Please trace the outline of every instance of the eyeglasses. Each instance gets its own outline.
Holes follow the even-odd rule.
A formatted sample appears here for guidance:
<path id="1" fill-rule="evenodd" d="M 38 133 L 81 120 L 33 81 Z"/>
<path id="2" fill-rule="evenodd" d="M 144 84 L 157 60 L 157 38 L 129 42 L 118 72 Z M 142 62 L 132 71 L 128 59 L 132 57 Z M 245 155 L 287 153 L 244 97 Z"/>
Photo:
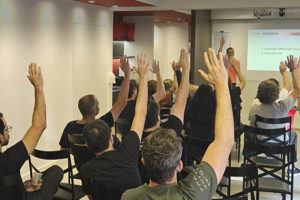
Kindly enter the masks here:
<path id="1" fill-rule="evenodd" d="M 12 130 L 12 126 L 8 125 L 7 129 L 4 129 L 4 131 L 6 131 L 11 132 Z"/>

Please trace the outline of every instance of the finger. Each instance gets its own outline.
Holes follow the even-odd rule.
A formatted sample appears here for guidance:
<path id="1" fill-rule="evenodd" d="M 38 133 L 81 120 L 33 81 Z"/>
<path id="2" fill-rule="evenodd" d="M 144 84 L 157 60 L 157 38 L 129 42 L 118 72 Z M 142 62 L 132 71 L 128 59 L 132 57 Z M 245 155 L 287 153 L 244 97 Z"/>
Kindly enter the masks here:
<path id="1" fill-rule="evenodd" d="M 299 55 L 298 68 L 300 65 L 300 57 Z"/>
<path id="2" fill-rule="evenodd" d="M 41 76 L 42 75 L 41 72 L 41 67 L 39 65 L 38 70 L 38 75 Z"/>
<path id="3" fill-rule="evenodd" d="M 209 57 L 209 61 L 210 61 L 212 68 L 215 64 L 213 60 L 213 56 L 212 53 L 211 48 L 209 48 L 208 53 Z"/>
<path id="4" fill-rule="evenodd" d="M 216 66 L 220 66 L 218 64 L 218 60 L 215 52 L 214 49 L 211 49 L 213 57 L 213 60 Z M 234 60 L 233 59 L 233 61 L 234 61 Z"/>
<path id="5" fill-rule="evenodd" d="M 37 64 L 35 62 L 33 66 L 35 66 L 33 68 L 33 72 L 34 76 L 37 76 Z"/>
<path id="6" fill-rule="evenodd" d="M 29 76 L 33 76 L 33 63 L 30 63 L 29 68 L 28 67 Z"/>
<path id="7" fill-rule="evenodd" d="M 140 58 L 138 53 L 137 56 L 137 65 L 140 66 Z"/>
<path id="8" fill-rule="evenodd" d="M 209 72 L 211 71 L 212 67 L 210 61 L 209 61 L 207 52 L 205 52 L 204 55 L 204 60 Z"/>
<path id="9" fill-rule="evenodd" d="M 288 64 L 287 60 L 286 62 L 285 60 L 285 64 L 288 68 L 289 67 Z"/>
<path id="10" fill-rule="evenodd" d="M 220 60 L 219 63 L 224 65 L 224 57 L 223 57 L 221 52 L 219 52 L 219 56 Z"/>
<path id="11" fill-rule="evenodd" d="M 206 73 L 202 70 L 198 70 L 198 71 L 203 78 L 207 81 L 208 81 L 208 74 Z"/>

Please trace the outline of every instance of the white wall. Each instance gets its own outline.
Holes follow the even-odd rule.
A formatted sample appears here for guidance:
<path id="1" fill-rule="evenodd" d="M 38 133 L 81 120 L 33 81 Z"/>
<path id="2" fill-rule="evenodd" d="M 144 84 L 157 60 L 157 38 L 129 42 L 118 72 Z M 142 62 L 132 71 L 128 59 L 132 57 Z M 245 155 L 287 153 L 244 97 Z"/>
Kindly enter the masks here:
<path id="1" fill-rule="evenodd" d="M 189 33 L 189 27 L 188 23 L 155 23 L 154 30 L 154 58 L 160 62 L 161 74 L 164 79 L 173 79 L 173 71 L 170 64 L 173 60 L 177 62 L 180 55 L 180 50 L 183 48 L 188 49 Z"/>
<path id="2" fill-rule="evenodd" d="M 256 94 L 258 85 L 261 81 L 272 77 L 277 78 L 282 86 L 282 79 L 279 72 L 262 72 L 253 74 L 253 72 L 246 71 L 247 59 L 247 51 L 248 33 L 248 29 L 257 29 L 280 28 L 300 28 L 299 19 L 279 19 L 249 20 L 250 15 L 244 15 L 242 18 L 244 19 L 239 19 L 239 16 L 235 16 L 226 11 L 214 11 L 212 14 L 213 19 L 212 22 L 212 31 L 220 31 L 231 32 L 231 45 L 235 50 L 236 57 L 241 63 L 241 69 L 246 78 L 247 84 L 242 94 L 242 118 L 242 122 L 247 124 L 249 123 L 248 118 L 249 110 L 252 101 Z M 294 124 L 295 128 L 300 128 L 300 122 L 299 115 L 297 112 Z M 224 16 L 224 19 L 221 17 Z M 239 14 L 242 15 L 242 13 Z"/>
<path id="3" fill-rule="evenodd" d="M 111 87 L 108 82 L 107 75 L 112 69 L 112 25 L 113 15 L 111 11 L 105 8 L 79 3 L 72 0 L 0 0 L 0 90 L 2 94 L 0 100 L 0 111 L 4 113 L 6 119 L 13 127 L 9 147 L 21 139 L 30 125 L 34 101 L 33 94 L 33 89 L 26 77 L 29 63 L 33 61 L 38 63 L 42 68 L 47 108 L 47 128 L 43 134 L 38 145 L 37 149 L 56 150 L 60 147 L 58 143 L 62 132 L 67 122 L 80 116 L 77 107 L 78 98 L 83 95 L 91 93 L 97 95 L 100 101 L 101 113 L 105 112 L 110 108 L 112 92 Z M 27 173 L 28 165 L 21 171 L 23 175 Z M 49 163 L 39 162 L 37 166 L 48 165 Z"/>
<path id="4" fill-rule="evenodd" d="M 135 41 L 125 41 L 124 44 L 124 53 L 128 56 L 135 56 L 140 53 L 146 54 L 150 62 L 152 63 L 154 52 L 154 17 L 152 16 L 126 16 L 128 17 L 124 17 L 123 21 L 129 23 L 134 23 L 135 25 L 135 35 L 134 37 Z M 136 66 L 136 59 L 130 59 L 130 62 L 131 66 Z M 132 74 L 134 75 L 130 78 L 137 79 L 136 74 Z M 149 78 L 152 77 L 149 73 Z"/>

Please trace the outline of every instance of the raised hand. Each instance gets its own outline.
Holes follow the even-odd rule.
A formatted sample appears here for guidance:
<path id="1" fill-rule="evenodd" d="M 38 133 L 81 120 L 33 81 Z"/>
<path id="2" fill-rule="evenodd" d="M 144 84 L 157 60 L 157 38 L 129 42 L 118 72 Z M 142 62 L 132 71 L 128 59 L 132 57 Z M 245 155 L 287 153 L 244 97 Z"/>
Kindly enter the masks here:
<path id="1" fill-rule="evenodd" d="M 146 55 L 142 54 L 138 54 L 140 55 L 137 55 L 137 61 L 138 67 L 134 67 L 135 71 L 137 72 L 140 77 L 147 75 L 147 74 L 149 67 L 149 60 L 147 60 Z"/>
<path id="2" fill-rule="evenodd" d="M 127 56 L 126 58 L 126 54 L 125 56 L 121 56 L 120 59 L 120 65 L 121 63 L 120 67 L 124 73 L 125 74 L 129 74 L 130 72 L 130 66 Z"/>
<path id="3" fill-rule="evenodd" d="M 228 84 L 228 74 L 224 65 L 224 63 L 223 58 L 221 53 L 219 53 L 220 61 L 218 62 L 215 52 L 213 49 L 209 48 L 208 53 L 206 52 L 204 53 L 204 57 L 205 63 L 208 69 L 208 73 L 206 73 L 202 70 L 198 70 L 201 76 L 207 81 L 215 85 L 222 84 Z"/>
<path id="4" fill-rule="evenodd" d="M 222 36 L 220 40 L 220 44 L 222 47 L 225 43 L 225 38 L 223 37 Z"/>
<path id="5" fill-rule="evenodd" d="M 183 49 L 181 51 L 180 58 L 178 64 L 179 65 L 180 65 L 183 71 L 187 71 L 188 72 L 190 71 L 190 67 L 189 63 L 188 56 L 187 52 Z"/>
<path id="6" fill-rule="evenodd" d="M 280 62 L 280 66 L 279 67 L 280 73 L 282 73 L 286 71 L 286 66 L 284 62 Z"/>
<path id="7" fill-rule="evenodd" d="M 150 69 L 151 72 L 157 74 L 160 72 L 159 63 L 159 61 L 155 60 L 153 60 L 152 65 L 152 69 Z"/>
<path id="8" fill-rule="evenodd" d="M 287 61 L 285 61 L 285 64 L 290 70 L 291 71 L 296 68 L 300 66 L 300 57 L 298 62 L 297 63 L 297 58 L 292 55 L 289 56 L 287 56 Z"/>
<path id="9" fill-rule="evenodd" d="M 29 74 L 27 77 L 31 83 L 34 87 L 34 88 L 38 90 L 42 90 L 43 88 L 43 77 L 41 72 L 41 68 L 39 66 L 38 68 L 36 63 L 31 63 L 28 70 Z"/>

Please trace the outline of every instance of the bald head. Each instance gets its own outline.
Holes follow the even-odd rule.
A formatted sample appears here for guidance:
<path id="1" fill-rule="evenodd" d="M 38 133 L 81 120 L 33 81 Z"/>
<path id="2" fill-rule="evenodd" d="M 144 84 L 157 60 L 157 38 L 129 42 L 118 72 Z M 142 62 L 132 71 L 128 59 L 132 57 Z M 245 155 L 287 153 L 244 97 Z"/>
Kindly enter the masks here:
<path id="1" fill-rule="evenodd" d="M 90 94 L 91 95 L 86 95 L 80 98 L 79 102 L 78 103 L 78 107 L 82 115 L 82 116 L 93 115 L 91 114 L 97 115 L 99 112 L 99 104 L 98 100 L 95 96 Z"/>

